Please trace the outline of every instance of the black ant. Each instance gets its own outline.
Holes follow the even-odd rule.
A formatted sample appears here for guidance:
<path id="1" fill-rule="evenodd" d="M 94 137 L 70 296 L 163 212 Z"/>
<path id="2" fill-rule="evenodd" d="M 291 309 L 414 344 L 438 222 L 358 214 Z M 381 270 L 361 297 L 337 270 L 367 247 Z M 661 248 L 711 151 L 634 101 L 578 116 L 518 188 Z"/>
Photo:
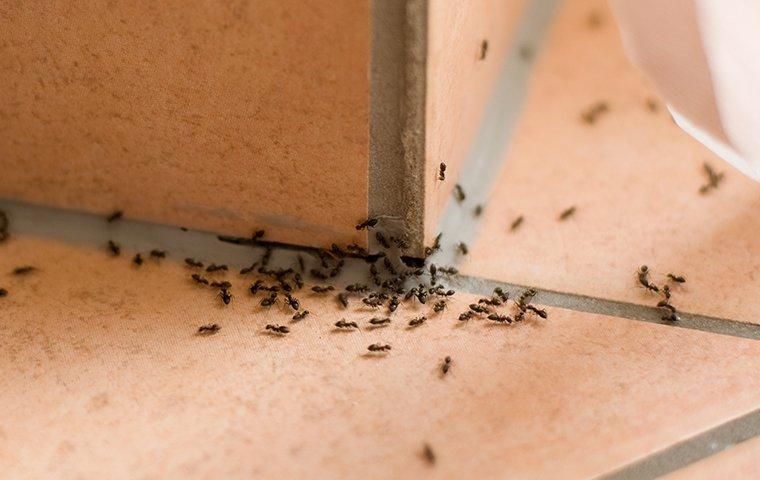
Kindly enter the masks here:
<path id="1" fill-rule="evenodd" d="M 195 273 L 191 275 L 192 280 L 197 283 L 200 284 L 205 285 L 209 285 L 209 281 L 200 275 L 196 273 Z"/>
<path id="2" fill-rule="evenodd" d="M 284 335 L 290 332 L 290 330 L 287 326 L 283 326 L 272 324 L 267 324 L 265 328 L 266 330 L 274 332 L 274 333 Z"/>
<path id="3" fill-rule="evenodd" d="M 441 162 L 439 166 L 438 177 L 438 178 L 441 182 L 445 180 L 445 174 L 447 166 L 444 162 Z"/>
<path id="4" fill-rule="evenodd" d="M 108 249 L 112 256 L 119 256 L 121 252 L 121 250 L 120 246 L 111 240 L 109 240 L 108 243 Z"/>
<path id="5" fill-rule="evenodd" d="M 512 323 L 512 318 L 508 316 L 495 313 L 491 313 L 493 314 L 489 314 L 487 318 L 492 321 L 494 321 L 500 323 Z"/>
<path id="6" fill-rule="evenodd" d="M 388 344 L 382 344 L 376 343 L 369 346 L 368 346 L 367 350 L 371 352 L 386 352 L 391 350 L 391 346 Z"/>
<path id="7" fill-rule="evenodd" d="M 488 40 L 485 39 L 481 41 L 479 59 L 483 61 L 486 57 L 488 50 Z"/>
<path id="8" fill-rule="evenodd" d="M 486 314 L 484 313 L 489 313 L 490 310 L 486 307 L 476 304 L 470 304 L 469 307 L 470 310 L 475 313 Z"/>
<path id="9" fill-rule="evenodd" d="M 339 328 L 344 329 L 352 328 L 357 329 L 359 328 L 356 322 L 348 322 L 343 319 L 341 319 L 341 320 L 335 323 L 335 327 Z"/>
<path id="10" fill-rule="evenodd" d="M 228 266 L 224 264 L 218 265 L 214 263 L 211 263 L 206 269 L 207 272 L 226 271 L 228 270 Z"/>
<path id="11" fill-rule="evenodd" d="M 467 255 L 469 252 L 468 246 L 463 242 L 459 242 L 457 245 L 457 247 L 459 251 L 462 255 Z"/>
<path id="12" fill-rule="evenodd" d="M 260 301 L 260 305 L 264 307 L 269 307 L 275 304 L 277 299 L 277 292 L 271 292 L 269 296 L 264 298 Z"/>
<path id="13" fill-rule="evenodd" d="M 348 292 L 355 293 L 361 293 L 365 292 L 369 290 L 369 287 L 366 285 L 358 283 L 350 285 L 349 285 L 344 289 Z"/>
<path id="14" fill-rule="evenodd" d="M 466 195 L 463 189 L 460 184 L 455 184 L 454 188 L 454 192 L 455 198 L 457 202 L 461 203 L 466 199 Z"/>
<path id="15" fill-rule="evenodd" d="M 393 296 L 390 300 L 389 303 L 388 308 L 390 312 L 395 312 L 399 305 L 399 300 L 397 296 Z"/>
<path id="16" fill-rule="evenodd" d="M 8 290 L 4 288 L 0 288 L 0 297 L 4 297 L 8 295 Z"/>
<path id="17" fill-rule="evenodd" d="M 514 231 L 518 229 L 523 222 L 524 220 L 524 216 L 520 215 L 511 223 L 510 227 L 510 231 Z"/>
<path id="18" fill-rule="evenodd" d="M 300 274 L 299 273 L 295 273 L 293 279 L 297 289 L 299 290 L 303 288 L 304 284 L 304 283 Z"/>
<path id="19" fill-rule="evenodd" d="M 450 356 L 446 356 L 443 363 L 441 367 L 442 374 L 445 375 L 450 371 L 451 365 L 452 360 Z"/>
<path id="20" fill-rule="evenodd" d="M 220 291 L 218 295 L 220 296 L 222 300 L 225 305 L 229 305 L 232 300 L 232 295 L 229 291 L 228 289 L 223 287 Z"/>
<path id="21" fill-rule="evenodd" d="M 106 218 L 107 223 L 111 223 L 120 219 L 123 217 L 123 211 L 119 210 L 118 210 L 116 211 L 115 211 Z"/>
<path id="22" fill-rule="evenodd" d="M 467 321 L 473 316 L 473 312 L 472 311 L 468 311 L 459 315 L 459 321 Z"/>
<path id="23" fill-rule="evenodd" d="M 427 319 L 424 315 L 422 316 L 413 318 L 408 322 L 408 326 L 411 328 L 417 327 L 423 324 Z"/>
<path id="24" fill-rule="evenodd" d="M 240 275 L 246 275 L 252 272 L 254 272 L 257 267 L 259 263 L 255 262 L 250 265 L 250 266 L 242 268 L 239 272 Z"/>
<path id="25" fill-rule="evenodd" d="M 348 295 L 342 292 L 337 295 L 337 297 L 341 305 L 345 308 L 347 308 L 349 304 L 348 299 Z"/>
<path id="26" fill-rule="evenodd" d="M 594 124 L 599 116 L 609 110 L 608 103 L 601 101 L 596 103 L 590 107 L 581 114 L 581 119 L 586 123 L 590 125 Z"/>
<path id="27" fill-rule="evenodd" d="M 678 283 L 684 283 L 686 282 L 686 278 L 684 276 L 676 275 L 668 272 L 667 277 L 672 281 Z"/>
<path id="28" fill-rule="evenodd" d="M 391 323 L 391 319 L 387 317 L 383 318 L 377 317 L 370 319 L 369 323 L 373 326 L 380 326 L 387 325 Z"/>
<path id="29" fill-rule="evenodd" d="M 161 259 L 165 258 L 167 253 L 164 251 L 154 249 L 149 252 L 151 258 L 160 259 Z"/>
<path id="30" fill-rule="evenodd" d="M 434 306 L 434 311 L 435 313 L 439 313 L 443 311 L 446 307 L 446 302 L 445 300 L 441 300 L 437 302 L 436 302 Z"/>
<path id="31" fill-rule="evenodd" d="M 33 272 L 37 269 L 36 268 L 32 266 L 21 266 L 23 267 L 18 267 L 13 269 L 12 274 L 15 275 L 25 275 Z"/>
<path id="32" fill-rule="evenodd" d="M 442 233 L 439 233 L 435 238 L 432 247 L 425 247 L 424 252 L 425 256 L 427 257 L 439 250 L 440 250 L 441 246 L 441 241 Z M 424 262 L 419 266 L 424 266 Z M 405 259 L 402 257 L 402 261 Z"/>
<path id="33" fill-rule="evenodd" d="M 209 324 L 200 326 L 197 331 L 198 336 L 199 335 L 212 335 L 217 333 L 221 328 L 218 324 L 214 323 L 213 324 Z"/>
<path id="34" fill-rule="evenodd" d="M 298 300 L 289 293 L 285 293 L 286 301 L 287 304 L 290 305 L 293 310 L 298 311 L 300 307 L 300 304 Z"/>
<path id="35" fill-rule="evenodd" d="M 144 261 L 140 253 L 138 253 L 133 257 L 132 261 L 136 266 L 140 266 L 142 265 Z"/>
<path id="36" fill-rule="evenodd" d="M 375 217 L 373 218 L 369 218 L 366 220 L 355 226 L 356 230 L 361 230 L 365 229 L 374 228 L 377 224 L 379 220 L 379 219 Z"/>
<path id="37" fill-rule="evenodd" d="M 316 285 L 311 288 L 312 291 L 319 294 L 326 293 L 334 290 L 336 288 L 335 287 L 331 285 L 325 286 Z"/>
<path id="38" fill-rule="evenodd" d="M 576 210 L 576 206 L 573 206 L 568 208 L 561 212 L 559 216 L 559 220 L 562 221 L 566 220 L 575 214 Z"/>
<path id="39" fill-rule="evenodd" d="M 195 268 L 203 268 L 203 263 L 199 261 L 197 261 L 191 258 L 185 258 L 185 263 L 188 267 Z"/>
<path id="40" fill-rule="evenodd" d="M 223 289 L 228 289 L 232 286 L 230 282 L 228 281 L 214 281 L 209 284 L 210 286 L 211 287 Z"/>
<path id="41" fill-rule="evenodd" d="M 476 217 L 478 217 L 482 215 L 483 211 L 483 206 L 479 204 L 475 206 L 473 210 L 473 215 Z"/>
<path id="42" fill-rule="evenodd" d="M 500 287 L 496 287 L 493 292 L 501 301 L 506 303 L 508 301 L 509 297 L 508 293 L 504 292 L 502 288 Z"/>
<path id="43" fill-rule="evenodd" d="M 646 265 L 643 265 L 638 269 L 637 274 L 639 283 L 648 290 L 655 292 L 659 292 L 659 288 L 654 284 L 650 283 L 649 278 L 649 270 Z"/>
<path id="44" fill-rule="evenodd" d="M 309 310 L 305 310 L 296 313 L 292 316 L 292 320 L 297 321 L 304 319 L 310 313 Z"/>
<path id="45" fill-rule="evenodd" d="M 548 315 L 546 311 L 542 309 L 538 309 L 538 308 L 532 305 L 526 305 L 525 309 L 531 311 L 543 319 L 547 319 Z"/>
<path id="46" fill-rule="evenodd" d="M 724 172 L 717 172 L 712 168 L 710 164 L 704 162 L 703 168 L 708 177 L 708 183 L 699 188 L 699 192 L 702 194 L 706 194 L 711 190 L 716 189 L 724 178 Z"/>

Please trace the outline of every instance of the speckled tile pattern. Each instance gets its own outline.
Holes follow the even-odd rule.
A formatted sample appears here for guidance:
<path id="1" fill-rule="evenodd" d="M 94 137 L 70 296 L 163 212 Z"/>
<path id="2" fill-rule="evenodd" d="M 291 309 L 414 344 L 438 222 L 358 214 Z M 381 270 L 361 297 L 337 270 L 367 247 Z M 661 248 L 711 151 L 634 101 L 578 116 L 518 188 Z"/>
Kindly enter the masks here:
<path id="1" fill-rule="evenodd" d="M 754 341 L 553 308 L 548 320 L 533 319 L 507 328 L 474 319 L 462 326 L 455 318 L 474 297 L 460 294 L 442 316 L 434 316 L 423 326 L 408 332 L 405 321 L 430 307 L 399 308 L 390 327 L 337 333 L 331 325 L 341 317 L 363 324 L 376 313 L 367 308 L 338 310 L 336 300 L 305 293 L 298 295 L 312 314 L 297 324 L 278 306 L 266 311 L 251 300 L 237 274 L 228 274 L 236 298 L 226 307 L 209 291 L 187 281 L 188 270 L 171 258 L 134 268 L 127 255 L 111 259 L 104 251 L 16 234 L 0 248 L 0 282 L 10 293 L 0 300 L 0 357 L 5 368 L 0 380 L 0 466 L 9 478 L 269 478 L 273 477 L 460 478 L 582 478 L 602 474 L 753 409 L 760 405 L 760 382 L 746 373 L 760 368 L 760 344 Z M 265 323 L 290 325 L 292 332 L 282 339 L 262 333 Z M 389 355 L 366 355 L 367 345 L 385 341 L 393 346 Z M 199 325 L 213 322 L 222 326 L 217 334 L 203 338 L 193 334 Z M 434 450 L 438 462 L 431 467 L 419 455 L 426 441 Z M 14 267 L 30 264 L 40 269 L 22 278 L 8 274 Z M 451 372 L 441 379 L 440 363 L 447 354 L 453 359 Z"/>
<path id="2" fill-rule="evenodd" d="M 674 289 L 673 304 L 687 312 L 760 324 L 760 235 L 760 187 L 723 163 L 674 124 L 661 101 L 624 55 L 613 19 L 602 0 L 570 0 L 561 6 L 534 70 L 523 113 L 499 175 L 469 256 L 463 258 L 462 271 L 471 275 L 553 290 L 654 306 L 659 299 L 637 286 L 635 272 L 641 264 L 649 265 L 655 282 L 661 285 L 667 272 L 685 275 L 688 283 Z M 718 189 L 702 195 L 697 191 L 706 181 L 701 164 L 706 161 L 726 176 Z M 592 125 L 583 121 L 580 115 L 599 102 L 605 102 L 609 110 L 598 115 Z M 563 222 L 557 221 L 561 211 L 575 205 L 575 214 Z M 523 223 L 515 232 L 510 231 L 511 222 L 524 215 Z M 654 111 L 648 107 L 649 100 L 655 101 Z M 462 212 L 469 215 L 471 204 Z"/>

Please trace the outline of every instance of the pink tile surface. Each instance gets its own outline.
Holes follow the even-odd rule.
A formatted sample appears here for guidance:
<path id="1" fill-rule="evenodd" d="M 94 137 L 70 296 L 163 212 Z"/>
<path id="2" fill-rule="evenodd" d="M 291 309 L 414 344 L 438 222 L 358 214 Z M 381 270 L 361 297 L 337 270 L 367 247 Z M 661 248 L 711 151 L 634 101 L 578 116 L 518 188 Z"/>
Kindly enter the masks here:
<path id="1" fill-rule="evenodd" d="M 675 291 L 673 303 L 684 311 L 751 322 L 760 323 L 760 185 L 741 176 L 674 125 L 660 100 L 656 112 L 651 112 L 645 102 L 656 95 L 624 56 L 614 21 L 602 0 L 570 0 L 560 8 L 544 50 L 537 60 L 523 114 L 485 213 L 477 241 L 462 269 L 468 274 L 566 292 L 644 304 L 655 304 L 657 300 L 636 286 L 634 273 L 640 264 L 648 264 L 658 284 L 669 271 L 687 276 L 688 283 Z M 705 181 L 701 166 L 704 160 L 725 173 L 726 179 L 719 189 L 703 196 L 697 191 Z M 581 113 L 600 100 L 608 103 L 610 109 L 591 126 L 581 121 Z M 560 212 L 574 204 L 578 209 L 574 217 L 561 223 L 556 220 Z M 589 28 L 588 16 L 595 11 L 603 21 L 597 28 Z M 524 214 L 524 224 L 515 232 L 508 231 L 512 220 Z"/>
<path id="2" fill-rule="evenodd" d="M 547 321 L 531 320 L 514 327 L 492 326 L 479 319 L 462 326 L 454 318 L 473 297 L 460 295 L 448 311 L 417 330 L 406 331 L 402 322 L 427 309 L 400 307 L 390 328 L 349 333 L 330 331 L 333 322 L 342 317 L 364 323 L 373 313 L 367 310 L 336 311 L 334 301 L 300 295 L 311 314 L 284 339 L 261 334 L 265 323 L 288 321 L 279 310 L 263 311 L 249 299 L 236 275 L 229 275 L 236 297 L 228 308 L 185 280 L 188 271 L 170 258 L 160 264 L 149 261 L 138 271 L 125 258 L 111 259 L 103 252 L 17 235 L 0 247 L 0 285 L 10 291 L 0 302 L 0 362 L 5 366 L 0 381 L 0 467 L 7 478 L 305 478 L 319 474 L 327 478 L 584 478 L 608 472 L 760 406 L 760 378 L 747 374 L 760 368 L 760 342 L 553 308 Z M 388 341 L 394 349 L 386 357 L 366 358 L 366 345 Z M 223 329 L 211 338 L 192 335 L 199 324 L 218 322 Z M 439 461 L 429 467 L 419 455 L 425 441 L 433 447 Z M 21 278 L 7 274 L 13 267 L 32 264 L 41 270 Z M 439 363 L 448 354 L 454 359 L 450 375 L 440 379 Z"/>
<path id="3" fill-rule="evenodd" d="M 709 457 L 663 477 L 663 480 L 707 480 L 718 479 L 749 480 L 758 478 L 758 467 L 760 463 L 760 438 L 755 438 L 734 446 L 713 456 Z"/>

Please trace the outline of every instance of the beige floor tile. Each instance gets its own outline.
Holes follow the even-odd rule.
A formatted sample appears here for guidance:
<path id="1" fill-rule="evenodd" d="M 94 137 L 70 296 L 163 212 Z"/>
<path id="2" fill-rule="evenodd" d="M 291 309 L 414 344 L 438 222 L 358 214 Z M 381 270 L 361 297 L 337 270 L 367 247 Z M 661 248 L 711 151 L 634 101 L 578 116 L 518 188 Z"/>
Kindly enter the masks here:
<path id="1" fill-rule="evenodd" d="M 340 317 L 366 322 L 371 310 L 338 311 L 334 300 L 301 294 L 301 301 L 313 313 L 299 324 L 287 323 L 288 315 L 278 310 L 264 311 L 236 284 L 232 304 L 224 308 L 212 293 L 187 282 L 187 269 L 170 259 L 135 269 L 126 257 L 110 258 L 103 252 L 18 235 L 0 247 L 0 284 L 10 292 L 0 300 L 0 358 L 4 367 L 0 382 L 0 467 L 7 477 L 66 478 L 304 478 L 319 474 L 331 478 L 521 478 L 580 478 L 605 473 L 760 406 L 760 378 L 747 374 L 760 368 L 760 342 L 553 308 L 548 320 L 533 319 L 507 328 L 477 319 L 461 325 L 455 317 L 474 298 L 461 294 L 445 314 L 410 332 L 402 322 L 428 309 L 400 307 L 392 326 L 372 331 L 334 332 L 330 325 Z M 264 324 L 285 322 L 293 331 L 283 339 L 262 334 Z M 366 347 L 373 342 L 389 342 L 394 349 L 386 356 L 366 356 Z M 197 327 L 211 321 L 223 327 L 215 336 L 194 336 Z M 438 463 L 429 467 L 419 454 L 425 441 L 434 449 Z M 21 278 L 7 274 L 11 269 L 28 263 L 41 269 Z M 438 372 L 445 355 L 453 357 L 452 369 L 444 379 Z"/>
<path id="2" fill-rule="evenodd" d="M 757 479 L 759 475 L 758 470 L 760 463 L 760 438 L 754 438 L 691 465 L 666 476 L 662 480 L 706 480 L 721 479 L 744 480 Z"/>
<path id="3" fill-rule="evenodd" d="M 614 21 L 602 0 L 570 0 L 563 4 L 535 66 L 524 111 L 482 222 L 478 239 L 463 267 L 464 273 L 549 289 L 650 305 L 657 302 L 636 285 L 634 273 L 641 263 L 650 266 L 658 283 L 669 272 L 686 275 L 688 282 L 675 292 L 674 303 L 684 311 L 756 323 L 760 322 L 760 186 L 732 169 L 675 126 L 660 100 L 656 112 L 649 111 L 646 101 L 656 95 L 623 54 Z M 701 167 L 704 160 L 726 174 L 720 189 L 703 196 L 697 192 L 705 180 Z M 581 122 L 581 113 L 598 101 L 606 101 L 610 108 L 591 125 Z M 574 217 L 558 223 L 559 213 L 570 206 L 578 206 Z M 600 27 L 590 29 L 587 17 L 595 11 L 602 20 Z M 520 228 L 510 233 L 510 223 L 521 214 L 526 219 Z"/>

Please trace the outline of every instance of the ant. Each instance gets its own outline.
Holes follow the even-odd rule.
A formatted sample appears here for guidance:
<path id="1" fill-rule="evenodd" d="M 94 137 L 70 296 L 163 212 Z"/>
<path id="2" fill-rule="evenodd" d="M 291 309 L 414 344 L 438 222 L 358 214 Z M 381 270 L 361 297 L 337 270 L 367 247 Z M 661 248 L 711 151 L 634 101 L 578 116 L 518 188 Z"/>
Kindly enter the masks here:
<path id="1" fill-rule="evenodd" d="M 213 324 L 209 324 L 200 326 L 197 331 L 198 336 L 199 335 L 212 335 L 218 332 L 221 328 L 218 324 L 214 323 Z"/>
<path id="2" fill-rule="evenodd" d="M 228 270 L 228 266 L 224 264 L 218 265 L 214 263 L 211 263 L 206 269 L 207 272 L 226 271 Z"/>
<path id="3" fill-rule="evenodd" d="M 463 242 L 459 242 L 457 245 L 457 247 L 459 251 L 462 255 L 467 255 L 469 252 L 468 246 Z"/>
<path id="4" fill-rule="evenodd" d="M 368 346 L 367 350 L 371 352 L 386 352 L 391 350 L 391 346 L 388 344 L 384 344 L 376 343 L 369 346 Z"/>
<path id="5" fill-rule="evenodd" d="M 475 217 L 479 217 L 482 215 L 483 211 L 483 206 L 479 204 L 475 206 L 473 210 L 473 214 Z"/>
<path id="6" fill-rule="evenodd" d="M 463 322 L 467 321 L 473 316 L 473 312 L 472 311 L 468 311 L 461 314 L 460 314 L 458 319 Z"/>
<path id="7" fill-rule="evenodd" d="M 486 314 L 484 313 L 489 313 L 490 310 L 486 307 L 476 304 L 470 304 L 469 307 L 470 310 L 475 313 Z"/>
<path id="8" fill-rule="evenodd" d="M 232 295 L 229 291 L 228 289 L 223 287 L 220 291 L 218 295 L 220 296 L 222 300 L 225 305 L 229 305 L 232 300 Z"/>
<path id="9" fill-rule="evenodd" d="M 346 293 L 340 292 L 337 297 L 339 301 L 344 308 L 347 308 L 349 303 L 348 302 L 348 296 Z"/>
<path id="10" fill-rule="evenodd" d="M 466 198 L 466 195 L 463 189 L 460 184 L 455 184 L 454 188 L 454 192 L 455 198 L 456 199 L 458 203 L 462 203 Z"/>
<path id="11" fill-rule="evenodd" d="M 269 296 L 264 298 L 260 301 L 260 305 L 264 307 L 270 307 L 276 303 L 277 297 L 277 292 L 271 292 Z"/>
<path id="12" fill-rule="evenodd" d="M 608 105 L 605 101 L 601 101 L 594 104 L 581 114 L 581 119 L 587 124 L 591 125 L 595 123 L 599 115 L 608 111 L 609 109 Z"/>
<path id="13" fill-rule="evenodd" d="M 220 281 L 222 282 L 216 281 L 214 281 L 209 284 L 212 287 L 217 288 L 228 289 L 232 286 L 230 282 L 228 281 Z"/>
<path id="14" fill-rule="evenodd" d="M 684 283 L 686 282 L 686 278 L 684 276 L 676 275 L 672 273 L 668 273 L 667 276 L 671 281 L 678 283 Z"/>
<path id="15" fill-rule="evenodd" d="M 196 273 L 195 273 L 191 275 L 192 280 L 199 284 L 208 285 L 209 285 L 209 283 L 207 279 Z"/>
<path id="16" fill-rule="evenodd" d="M 443 363 L 441 367 L 442 374 L 445 375 L 450 371 L 451 365 L 452 360 L 450 356 L 446 356 Z"/>
<path id="17" fill-rule="evenodd" d="M 397 296 L 393 296 L 390 300 L 388 307 L 388 308 L 390 312 L 395 312 L 399 305 L 399 300 Z"/>
<path id="18" fill-rule="evenodd" d="M 566 220 L 575 214 L 576 210 L 576 208 L 577 207 L 573 206 L 568 208 L 561 212 L 559 216 L 559 220 L 562 221 Z"/>
<path id="19" fill-rule="evenodd" d="M 154 249 L 149 252 L 151 258 L 160 259 L 162 259 L 166 257 L 166 251 L 156 250 L 158 249 Z"/>
<path id="20" fill-rule="evenodd" d="M 500 287 L 496 287 L 493 292 L 494 294 L 495 295 L 505 303 L 507 302 L 509 298 L 509 294 L 503 291 L 504 290 Z"/>
<path id="21" fill-rule="evenodd" d="M 250 265 L 250 266 L 242 268 L 239 272 L 240 275 L 246 275 L 254 271 L 258 265 L 260 263 L 256 262 L 255 262 Z"/>
<path id="22" fill-rule="evenodd" d="M 357 225 L 355 226 L 356 230 L 361 230 L 365 229 L 374 228 L 377 224 L 379 220 L 379 219 L 375 217 L 371 217 Z"/>
<path id="23" fill-rule="evenodd" d="M 310 313 L 309 310 L 304 310 L 300 312 L 296 312 L 292 317 L 292 320 L 297 321 L 304 319 Z"/>
<path id="24" fill-rule="evenodd" d="M 326 286 L 322 286 L 316 285 L 317 286 L 313 286 L 311 290 L 316 293 L 323 294 L 321 293 L 326 293 L 334 290 L 335 288 L 334 286 L 330 285 Z"/>
<path id="25" fill-rule="evenodd" d="M 724 172 L 716 172 L 709 163 L 704 163 L 703 168 L 708 177 L 708 183 L 699 188 L 699 192 L 702 194 L 706 194 L 711 190 L 716 189 L 724 178 Z"/>
<path id="26" fill-rule="evenodd" d="M 427 257 L 436 252 L 440 250 L 441 246 L 441 241 L 442 233 L 439 233 L 435 238 L 432 246 L 430 247 L 425 247 L 424 252 L 425 256 Z M 420 267 L 424 266 L 424 261 L 422 266 L 421 264 Z M 402 260 L 403 262 L 403 257 Z"/>
<path id="27" fill-rule="evenodd" d="M 188 267 L 195 268 L 203 268 L 203 263 L 199 261 L 197 261 L 191 258 L 185 258 L 185 263 Z"/>
<path id="28" fill-rule="evenodd" d="M 485 39 L 481 41 L 479 58 L 480 60 L 484 60 L 486 58 L 489 44 L 488 45 L 488 40 Z"/>
<path id="29" fill-rule="evenodd" d="M 108 249 L 112 256 L 119 256 L 121 252 L 121 250 L 120 246 L 111 240 L 109 240 L 108 243 Z"/>
<path id="30" fill-rule="evenodd" d="M 286 326 L 282 326 L 274 324 L 267 324 L 265 328 L 266 330 L 271 331 L 277 334 L 284 335 L 290 332 L 290 329 Z"/>
<path id="31" fill-rule="evenodd" d="M 356 322 L 348 322 L 343 319 L 341 319 L 341 320 L 335 323 L 335 327 L 343 329 L 347 329 L 352 328 L 357 329 L 359 328 Z"/>
<path id="32" fill-rule="evenodd" d="M 441 162 L 439 166 L 438 177 L 438 178 L 441 182 L 445 180 L 445 172 L 447 167 L 445 163 Z"/>
<path id="33" fill-rule="evenodd" d="M 518 229 L 523 222 L 524 220 L 524 216 L 520 215 L 511 223 L 510 227 L 510 231 L 514 231 Z"/>
<path id="34" fill-rule="evenodd" d="M 304 285 L 303 279 L 299 273 L 295 273 L 293 279 L 294 282 L 298 290 L 302 289 Z"/>
<path id="35" fill-rule="evenodd" d="M 508 316 L 504 315 L 500 315 L 496 313 L 491 313 L 493 314 L 489 314 L 487 318 L 492 321 L 494 321 L 500 323 L 512 323 L 512 318 Z"/>
<path id="36" fill-rule="evenodd" d="M 25 266 L 21 267 L 18 267 L 14 269 L 13 268 L 12 274 L 15 275 L 25 275 L 33 272 L 37 269 L 36 268 L 32 266 Z"/>
<path id="37" fill-rule="evenodd" d="M 445 300 L 441 300 L 437 302 L 436 302 L 434 306 L 434 311 L 435 313 L 439 313 L 443 311 L 446 307 L 446 302 Z"/>
<path id="38" fill-rule="evenodd" d="M 348 292 L 357 293 L 361 293 L 365 292 L 369 290 L 369 287 L 363 284 L 357 283 L 355 284 L 349 285 L 344 289 Z"/>
<path id="39" fill-rule="evenodd" d="M 8 290 L 4 288 L 0 288 L 0 297 L 4 297 L 8 295 Z"/>
<path id="40" fill-rule="evenodd" d="M 140 253 L 137 253 L 133 258 L 132 262 L 137 266 L 141 266 L 142 265 L 144 261 Z"/>
<path id="41" fill-rule="evenodd" d="M 525 309 L 531 311 L 543 319 L 547 319 L 548 315 L 546 311 L 542 309 L 538 309 L 538 308 L 532 305 L 527 305 L 526 304 Z"/>
<path id="42" fill-rule="evenodd" d="M 107 223 L 111 223 L 116 221 L 122 218 L 123 216 L 123 212 L 122 210 L 119 210 L 115 211 L 109 215 L 108 215 L 106 219 Z"/>
<path id="43" fill-rule="evenodd" d="M 383 318 L 375 317 L 376 318 L 372 318 L 369 322 L 371 325 L 376 327 L 390 324 L 391 323 L 391 319 L 387 317 Z"/>
<path id="44" fill-rule="evenodd" d="M 293 310 L 298 311 L 300 307 L 300 304 L 298 300 L 289 293 L 285 293 L 286 301 L 287 304 L 290 305 Z"/>
<path id="45" fill-rule="evenodd" d="M 637 270 L 638 281 L 640 285 L 653 292 L 659 292 L 659 288 L 653 284 L 649 280 L 649 271 L 648 266 L 643 265 Z"/>
<path id="46" fill-rule="evenodd" d="M 413 318 L 408 322 L 408 326 L 411 328 L 417 327 L 423 324 L 427 320 L 426 316 L 422 316 Z"/>

